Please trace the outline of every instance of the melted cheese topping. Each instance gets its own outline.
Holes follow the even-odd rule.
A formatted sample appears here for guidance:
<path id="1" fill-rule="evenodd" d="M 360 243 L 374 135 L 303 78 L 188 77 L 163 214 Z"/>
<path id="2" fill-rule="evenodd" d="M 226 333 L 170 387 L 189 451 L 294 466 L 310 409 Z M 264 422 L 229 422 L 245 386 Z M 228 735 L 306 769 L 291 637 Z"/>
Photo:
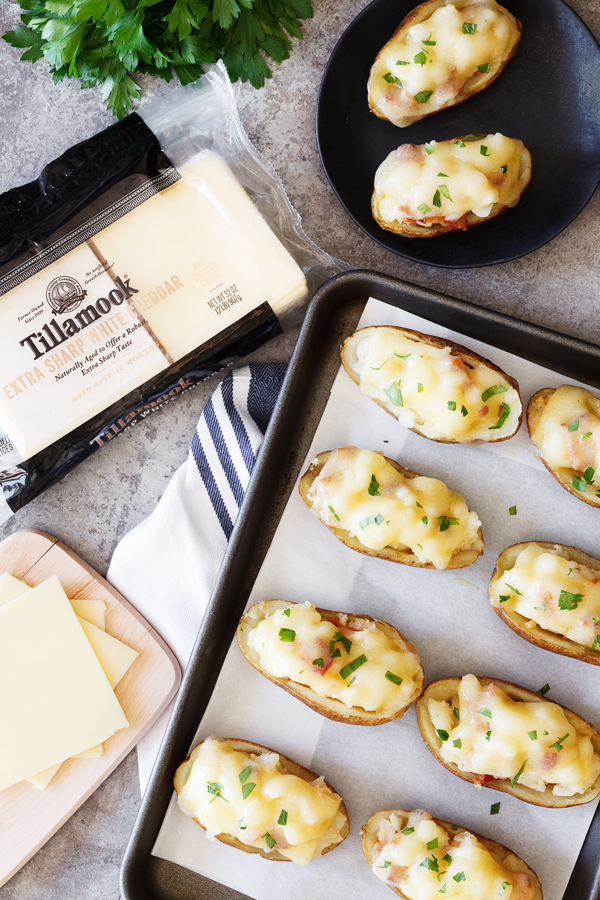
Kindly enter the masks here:
<path id="1" fill-rule="evenodd" d="M 493 0 L 480 0 L 474 3 L 466 3 L 455 0 L 437 8 L 425 21 L 414 25 L 386 45 L 373 67 L 370 83 L 371 99 L 384 116 L 396 124 L 404 125 L 406 117 L 422 117 L 452 102 L 461 91 L 466 81 L 474 76 L 472 83 L 473 90 L 488 80 L 510 54 L 519 38 L 519 33 L 514 18 Z"/>
<path id="2" fill-rule="evenodd" d="M 408 478 L 401 474 L 378 452 L 348 447 L 334 451 L 309 490 L 312 509 L 328 526 L 346 530 L 364 546 L 377 551 L 386 547 L 409 549 L 423 562 L 431 562 L 438 569 L 446 568 L 457 551 L 482 546 L 477 531 L 480 524 L 477 514 L 469 510 L 463 497 L 451 490 L 439 480 L 422 476 Z M 372 486 L 377 481 L 376 494 Z"/>
<path id="3" fill-rule="evenodd" d="M 495 591 L 501 598 L 502 608 L 514 610 L 521 615 L 548 630 L 564 636 L 588 649 L 600 652 L 600 572 L 570 560 L 567 552 L 558 546 L 553 550 L 545 550 L 535 542 L 520 552 L 513 567 L 505 571 Z"/>
<path id="4" fill-rule="evenodd" d="M 506 900 L 533 900 L 535 889 L 526 873 L 515 873 L 504 864 L 495 853 L 485 848 L 475 835 L 462 829 L 451 837 L 443 828 L 435 823 L 427 811 L 415 810 L 407 818 L 394 813 L 388 818 L 381 820 L 373 855 L 372 870 L 377 877 L 392 887 L 400 889 L 405 896 L 417 900 L 439 900 L 441 889 L 445 897 L 455 897 L 461 900 L 477 900 L 502 896 Z M 507 860 L 517 860 L 510 853 Z"/>
<path id="5" fill-rule="evenodd" d="M 568 483 L 573 485 L 578 491 L 596 502 L 600 502 L 600 400 L 587 390 L 576 386 L 562 385 L 551 395 L 531 436 L 545 461 Z M 573 474 L 580 476 L 574 479 Z"/>
<path id="6" fill-rule="evenodd" d="M 372 621 L 362 620 L 351 628 L 346 627 L 347 616 L 341 614 L 335 622 L 324 620 L 314 606 L 306 604 L 294 604 L 278 609 L 258 624 L 247 636 L 248 646 L 260 657 L 260 665 L 273 676 L 304 684 L 320 696 L 339 700 L 347 706 L 372 711 L 381 711 L 409 704 L 414 693 L 414 685 L 420 678 L 420 663 L 417 654 L 401 648 Z M 360 665 L 352 667 L 358 661 Z"/>
<path id="7" fill-rule="evenodd" d="M 471 212 L 481 218 L 486 218 L 498 204 L 514 206 L 520 197 L 520 164 L 523 142 L 497 133 L 476 139 L 435 142 L 424 145 L 405 144 L 389 154 L 376 171 L 374 187 L 380 218 L 386 222 L 416 222 L 425 226 L 438 223 L 442 220 L 450 223 Z"/>
<path id="8" fill-rule="evenodd" d="M 182 810 L 199 821 L 205 828 L 210 839 L 219 834 L 231 835 L 246 844 L 268 852 L 271 848 L 299 865 L 306 864 L 328 846 L 342 839 L 338 830 L 341 799 L 320 778 L 310 783 L 297 776 L 282 772 L 278 754 L 269 752 L 249 753 L 234 750 L 231 742 L 212 737 L 206 740 L 194 751 L 192 767 L 185 784 L 178 794 L 178 803 Z"/>
<path id="9" fill-rule="evenodd" d="M 491 441 L 514 430 L 520 416 L 521 406 L 518 393 L 491 368 L 482 364 L 468 366 L 447 347 L 439 348 L 406 337 L 397 329 L 380 327 L 365 331 L 365 338 L 358 345 L 356 371 L 361 392 L 381 403 L 407 428 L 417 427 L 426 437 Z M 502 427 L 495 428 L 502 417 Z M 488 389 L 499 392 L 488 394 Z"/>
<path id="10" fill-rule="evenodd" d="M 448 702 L 429 699 L 428 707 L 436 731 L 448 734 L 448 740 L 443 740 L 439 752 L 444 760 L 456 764 L 460 770 L 512 781 L 542 792 L 551 784 L 555 795 L 566 796 L 583 793 L 594 784 L 600 773 L 600 756 L 595 752 L 590 738 L 579 733 L 559 705 L 548 701 L 515 701 L 499 686 L 493 683 L 484 688 L 474 675 L 467 675 L 461 680 L 458 697 Z M 453 713 L 454 706 L 459 709 L 460 721 Z"/>

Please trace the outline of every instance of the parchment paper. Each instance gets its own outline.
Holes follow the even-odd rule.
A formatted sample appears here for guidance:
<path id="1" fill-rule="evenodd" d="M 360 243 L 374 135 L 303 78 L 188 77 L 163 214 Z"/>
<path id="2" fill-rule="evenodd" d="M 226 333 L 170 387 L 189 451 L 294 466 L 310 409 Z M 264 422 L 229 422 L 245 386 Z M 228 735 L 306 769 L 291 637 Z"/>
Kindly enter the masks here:
<path id="1" fill-rule="evenodd" d="M 427 683 L 440 677 L 473 673 L 514 682 L 534 690 L 550 683 L 549 698 L 570 707 L 598 727 L 600 723 L 600 669 L 534 647 L 511 632 L 493 612 L 486 590 L 498 555 L 510 543 L 538 539 L 570 544 L 600 558 L 599 513 L 562 490 L 533 454 L 524 424 L 515 438 L 496 445 L 466 447 L 438 444 L 409 432 L 359 392 L 344 371 L 340 370 L 303 470 L 318 452 L 349 444 L 381 451 L 421 474 L 439 478 L 463 495 L 482 521 L 486 552 L 471 566 L 454 572 L 416 569 L 366 557 L 346 548 L 310 513 L 294 489 L 248 603 L 274 598 L 308 601 L 327 608 L 376 616 L 392 623 L 419 648 Z M 597 803 L 564 810 L 541 809 L 493 790 L 476 788 L 446 771 L 430 754 L 420 736 L 413 706 L 402 720 L 375 727 L 348 726 L 322 718 L 258 674 L 233 645 L 194 743 L 211 734 L 249 739 L 278 750 L 326 777 L 346 802 L 351 825 L 349 838 L 331 853 L 305 867 L 269 862 L 207 839 L 199 827 L 171 803 L 153 853 L 217 880 L 259 900 L 364 900 L 390 897 L 390 890 L 373 876 L 361 853 L 360 828 L 373 813 L 382 808 L 428 808 L 433 815 L 468 827 L 514 849 L 539 874 L 546 900 L 561 899 Z M 538 388 L 575 381 L 373 299 L 369 300 L 359 325 L 393 324 L 452 338 L 488 357 L 519 380 L 524 404 Z M 498 815 L 490 815 L 491 804 L 501 801 Z M 517 505 L 517 516 L 508 515 L 512 505 Z"/>

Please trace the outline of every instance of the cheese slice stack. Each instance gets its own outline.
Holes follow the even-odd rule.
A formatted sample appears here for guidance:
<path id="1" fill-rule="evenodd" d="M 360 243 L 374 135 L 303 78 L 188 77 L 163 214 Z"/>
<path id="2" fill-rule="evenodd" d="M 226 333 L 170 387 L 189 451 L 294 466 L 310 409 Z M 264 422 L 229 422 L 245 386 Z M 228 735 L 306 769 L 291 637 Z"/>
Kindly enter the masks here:
<path id="1" fill-rule="evenodd" d="M 96 758 L 102 755 L 102 742 L 128 723 L 113 690 L 139 654 L 104 631 L 105 603 L 100 600 L 77 599 L 70 601 L 56 576 L 33 588 L 4 572 L 0 577 L 0 682 L 3 686 L 0 696 L 0 720 L 6 725 L 0 732 L 0 790 L 27 779 L 38 789 L 44 789 L 65 760 L 71 757 Z"/>

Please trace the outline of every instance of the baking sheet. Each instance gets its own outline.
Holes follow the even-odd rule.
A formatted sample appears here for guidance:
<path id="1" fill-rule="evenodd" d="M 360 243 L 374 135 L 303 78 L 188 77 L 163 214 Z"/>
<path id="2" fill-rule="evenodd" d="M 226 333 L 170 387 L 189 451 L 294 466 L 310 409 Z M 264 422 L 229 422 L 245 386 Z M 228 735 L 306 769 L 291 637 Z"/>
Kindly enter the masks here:
<path id="1" fill-rule="evenodd" d="M 361 556 L 344 547 L 309 513 L 294 489 L 248 604 L 276 596 L 356 613 L 365 612 L 390 621 L 419 647 L 427 680 L 471 671 L 519 683 L 535 690 L 547 682 L 553 687 L 547 698 L 558 700 L 598 725 L 597 669 L 533 647 L 508 630 L 488 605 L 487 586 L 498 553 L 510 543 L 537 538 L 577 545 L 590 554 L 600 556 L 596 511 L 561 490 L 531 452 L 525 428 L 517 437 L 496 446 L 463 447 L 435 444 L 407 431 L 359 393 L 342 370 L 333 385 L 331 396 L 306 461 L 320 451 L 351 443 L 382 451 L 421 473 L 441 478 L 462 494 L 481 517 L 487 552 L 472 566 L 462 570 L 442 572 L 398 566 Z M 383 807 L 429 808 L 434 815 L 456 821 L 516 849 L 541 877 L 546 900 L 560 900 L 597 804 L 566 810 L 543 810 L 490 790 L 478 790 L 447 772 L 430 756 L 419 734 L 413 709 L 402 720 L 369 729 L 324 720 L 256 673 L 232 646 L 195 741 L 211 733 L 247 738 L 282 751 L 327 778 L 344 798 L 351 820 L 351 836 L 334 852 L 307 867 L 276 866 L 206 839 L 200 829 L 171 803 L 153 852 L 260 900 L 278 897 L 303 898 L 388 896 L 388 889 L 374 879 L 360 853 L 359 828 L 373 812 Z M 456 339 L 490 358 L 518 378 L 525 402 L 536 389 L 571 381 L 559 375 L 377 301 L 369 301 L 360 324 L 397 324 Z M 501 800 L 500 815 L 490 816 L 490 805 Z M 517 504 L 516 518 L 507 510 Z"/>

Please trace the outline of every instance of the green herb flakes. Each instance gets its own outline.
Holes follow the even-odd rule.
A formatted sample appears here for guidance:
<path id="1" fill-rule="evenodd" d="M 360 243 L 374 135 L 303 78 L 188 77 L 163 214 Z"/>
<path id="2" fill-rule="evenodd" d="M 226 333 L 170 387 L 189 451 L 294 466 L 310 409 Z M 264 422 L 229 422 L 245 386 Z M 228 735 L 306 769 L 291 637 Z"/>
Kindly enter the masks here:
<path id="1" fill-rule="evenodd" d="M 480 714 L 486 717 L 491 719 L 492 715 L 491 709 L 487 708 L 480 708 L 478 711 Z"/>
<path id="2" fill-rule="evenodd" d="M 445 185 L 439 185 L 439 190 L 444 197 L 450 201 L 448 202 L 453 202 L 451 197 L 450 196 L 448 187 Z"/>
<path id="3" fill-rule="evenodd" d="M 456 402 L 454 401 L 448 401 L 447 408 L 452 411 L 455 411 L 456 409 Z"/>
<path id="4" fill-rule="evenodd" d="M 536 692 L 542 696 L 543 696 L 551 690 L 550 686 L 547 682 L 543 687 Z"/>
<path id="5" fill-rule="evenodd" d="M 508 881 L 504 881 L 501 886 L 499 890 L 499 896 L 502 896 L 505 892 L 507 887 L 512 887 L 512 882 Z"/>
<path id="6" fill-rule="evenodd" d="M 248 782 L 242 785 L 242 793 L 244 801 L 250 795 L 256 786 L 256 783 Z"/>
<path id="7" fill-rule="evenodd" d="M 324 667 L 323 658 L 318 658 L 312 661 L 312 665 L 316 667 L 322 668 Z"/>
<path id="8" fill-rule="evenodd" d="M 500 429 L 510 414 L 510 406 L 504 402 L 501 403 L 499 413 L 500 413 L 498 421 L 494 426 L 490 426 L 488 430 L 493 430 Z"/>
<path id="9" fill-rule="evenodd" d="M 445 516 L 438 516 L 437 520 L 440 527 L 440 532 L 443 532 L 453 525 L 458 525 L 460 521 L 458 518 L 451 517 Z"/>
<path id="10" fill-rule="evenodd" d="M 283 610 L 283 614 L 287 617 L 289 618 L 291 613 L 291 612 L 290 608 L 288 608 Z M 331 510 L 331 507 L 330 508 Z"/>
<path id="11" fill-rule="evenodd" d="M 423 860 L 420 866 L 425 868 L 430 871 L 439 872 L 438 859 L 432 854 L 431 858 L 427 857 Z"/>
<path id="12" fill-rule="evenodd" d="M 597 634 L 595 637 L 590 649 L 592 651 L 599 649 L 600 651 L 600 634 Z"/>
<path id="13" fill-rule="evenodd" d="M 581 437 L 581 441 L 582 440 L 586 439 L 592 436 L 592 432 L 586 432 L 588 433 L 584 433 Z"/>
<path id="14" fill-rule="evenodd" d="M 428 518 L 426 515 L 422 517 L 421 520 L 425 528 L 428 524 Z"/>
<path id="15" fill-rule="evenodd" d="M 405 827 L 401 832 L 402 834 L 407 835 L 414 833 L 415 830 L 414 827 Z"/>
<path id="16" fill-rule="evenodd" d="M 506 176 L 507 178 L 507 171 L 508 167 L 507 165 L 503 165 L 502 167 L 501 165 L 501 171 L 505 178 Z"/>
<path id="17" fill-rule="evenodd" d="M 442 857 L 444 861 L 446 861 L 449 866 L 452 862 L 452 857 L 447 853 Z"/>
<path id="18" fill-rule="evenodd" d="M 562 745 L 567 738 L 569 737 L 569 733 L 568 733 L 563 736 L 563 737 L 558 739 L 558 740 L 549 746 L 554 747 L 556 748 L 558 752 L 562 751 L 563 747 Z"/>
<path id="19" fill-rule="evenodd" d="M 463 34 L 475 34 L 477 28 L 477 24 L 467 22 L 463 22 L 462 29 Z"/>
<path id="20" fill-rule="evenodd" d="M 435 148 L 429 143 L 425 143 L 425 151 L 427 155 L 431 155 L 433 153 Z"/>
<path id="21" fill-rule="evenodd" d="M 461 413 L 465 418 L 468 414 L 468 411 L 464 405 L 462 405 L 461 408 Z"/>
<path id="22" fill-rule="evenodd" d="M 509 507 L 509 515 L 513 516 L 517 515 L 517 507 L 515 506 L 511 506 L 513 507 Z"/>
<path id="23" fill-rule="evenodd" d="M 400 379 L 396 382 L 391 382 L 387 388 L 384 388 L 384 392 L 393 406 L 404 407 L 401 389 L 401 381 Z"/>
<path id="24" fill-rule="evenodd" d="M 511 599 L 510 596 L 511 595 L 499 595 L 499 602 L 502 603 L 507 601 Z"/>
<path id="25" fill-rule="evenodd" d="M 399 78 L 393 75 L 389 71 L 382 76 L 385 81 L 390 84 L 395 84 L 400 87 L 402 87 L 402 83 Z"/>
<path id="26" fill-rule="evenodd" d="M 379 487 L 380 486 L 376 478 L 375 474 L 372 474 L 370 483 L 368 488 L 368 492 L 370 496 L 380 496 Z"/>
<path id="27" fill-rule="evenodd" d="M 418 383 L 418 393 L 423 392 L 423 387 L 422 383 Z"/>
<path id="28" fill-rule="evenodd" d="M 334 517 L 338 522 L 342 520 L 340 518 L 337 514 L 331 505 L 327 506 Z"/>
<path id="29" fill-rule="evenodd" d="M 525 760 L 520 768 L 516 774 L 512 777 L 510 781 L 511 787 L 514 787 L 515 783 L 517 782 L 519 777 L 520 777 L 524 770 L 526 763 L 529 760 Z"/>
<path id="30" fill-rule="evenodd" d="M 533 730 L 528 732 L 528 736 L 533 742 L 533 740 L 537 740 L 537 730 Z"/>
<path id="31" fill-rule="evenodd" d="M 583 477 L 587 484 L 592 484 L 594 477 L 595 473 L 595 469 L 590 466 L 583 472 Z"/>
<path id="32" fill-rule="evenodd" d="M 389 861 L 384 861 L 383 865 L 378 866 L 378 868 L 382 868 L 385 869 L 390 867 L 391 866 L 391 862 Z"/>
<path id="33" fill-rule="evenodd" d="M 449 737 L 449 733 L 446 730 L 442 729 L 437 729 L 436 732 L 442 743 L 448 741 Z"/>
<path id="34" fill-rule="evenodd" d="M 384 677 L 391 682 L 396 685 L 401 685 L 403 680 L 400 676 L 396 675 L 388 670 L 386 672 Z"/>
<path id="35" fill-rule="evenodd" d="M 568 431 L 571 432 L 577 431 L 579 427 L 579 419 L 578 419 L 568 425 Z"/>
<path id="36" fill-rule="evenodd" d="M 501 804 L 500 802 L 496 802 L 492 804 L 491 803 L 490 811 L 490 815 L 495 815 L 499 814 Z"/>
<path id="37" fill-rule="evenodd" d="M 464 873 L 464 872 L 461 871 L 452 876 L 454 881 L 458 883 L 461 882 L 466 881 L 466 877 Z"/>
<path id="38" fill-rule="evenodd" d="M 438 838 L 436 838 L 426 843 L 426 850 L 430 850 L 438 848 Z"/>
<path id="39" fill-rule="evenodd" d="M 293 629 L 281 628 L 279 631 L 279 637 L 281 641 L 286 642 L 294 642 L 295 640 L 296 633 Z"/>
<path id="40" fill-rule="evenodd" d="M 499 393 L 506 392 L 508 389 L 504 385 L 498 384 L 492 386 L 488 388 L 482 393 L 481 398 L 482 402 L 485 403 L 493 396 Z"/>
<path id="41" fill-rule="evenodd" d="M 480 145 L 480 154 L 485 157 L 489 157 L 490 155 L 489 150 L 488 152 L 488 147 L 484 145 Z"/>
<path id="42" fill-rule="evenodd" d="M 223 787 L 220 783 L 214 782 L 207 782 L 207 789 L 208 793 L 213 794 L 213 799 L 209 802 L 211 803 L 218 798 L 225 800 L 225 802 L 229 802 L 222 795 Z"/>
<path id="43" fill-rule="evenodd" d="M 488 74 L 489 72 L 489 62 L 478 66 L 478 71 L 481 73 Z"/>
<path id="44" fill-rule="evenodd" d="M 438 172 L 437 175 L 437 177 L 449 177 L 446 173 L 440 172 Z"/>
<path id="45" fill-rule="evenodd" d="M 274 838 L 267 832 L 266 833 L 262 835 L 262 838 L 270 849 L 272 849 L 276 844 L 276 842 Z"/>
<path id="46" fill-rule="evenodd" d="M 574 594 L 564 590 L 561 590 L 558 603 L 559 609 L 564 610 L 574 610 L 578 608 L 578 604 L 584 600 L 584 594 Z"/>
<path id="47" fill-rule="evenodd" d="M 396 60 L 396 65 L 399 65 L 403 66 L 411 64 L 407 61 L 399 60 L 397 62 Z"/>
<path id="48" fill-rule="evenodd" d="M 378 526 L 382 524 L 384 520 L 380 513 L 375 516 L 369 516 L 362 520 L 359 523 L 361 530 L 368 526 L 374 524 L 378 525 Z"/>
<path id="49" fill-rule="evenodd" d="M 435 194 L 434 194 L 432 202 L 433 206 L 435 206 L 439 208 L 441 207 L 441 200 L 440 191 L 436 190 Z"/>
<path id="50" fill-rule="evenodd" d="M 421 43 L 428 46 L 435 46 L 437 42 L 432 40 L 431 41 L 432 33 L 431 31 L 428 38 L 429 39 L 421 41 L 423 42 Z"/>
<path id="51" fill-rule="evenodd" d="M 429 99 L 433 92 L 432 90 L 427 90 L 419 92 L 415 96 L 415 100 L 420 104 L 426 103 Z"/>
<path id="52" fill-rule="evenodd" d="M 438 893 L 446 893 L 446 883 L 444 883 L 444 884 L 441 889 L 440 889 Z"/>
<path id="53" fill-rule="evenodd" d="M 455 717 L 459 722 L 460 720 L 460 713 L 458 708 L 454 707 L 453 709 L 453 713 Z"/>
<path id="54" fill-rule="evenodd" d="M 488 742 L 491 740 L 491 736 L 492 732 L 493 731 L 489 730 L 486 733 L 485 738 Z"/>
<path id="55" fill-rule="evenodd" d="M 431 208 L 426 205 L 428 204 L 422 203 L 417 209 L 425 215 L 431 212 Z"/>
<path id="56" fill-rule="evenodd" d="M 242 785 L 246 782 L 252 772 L 252 766 L 248 766 L 240 772 L 238 778 L 239 776 L 240 784 Z"/>
<path id="57" fill-rule="evenodd" d="M 462 749 L 462 744 L 461 739 L 457 739 L 453 741 L 453 746 L 458 749 Z"/>
<path id="58" fill-rule="evenodd" d="M 288 813 L 285 809 L 281 809 L 280 815 L 277 821 L 277 824 L 284 826 L 287 824 L 288 817 Z"/>
<path id="59" fill-rule="evenodd" d="M 361 655 L 353 660 L 345 666 L 340 670 L 340 675 L 344 680 L 350 676 L 350 675 L 367 662 L 367 658 L 365 654 L 361 654 Z"/>
<path id="60" fill-rule="evenodd" d="M 337 642 L 341 642 L 343 646 L 347 653 L 349 653 L 352 645 L 352 642 L 339 631 L 334 634 L 333 638 L 330 642 L 330 652 L 333 652 L 333 648 Z"/>
<path id="61" fill-rule="evenodd" d="M 421 51 L 415 55 L 414 60 L 415 64 L 420 64 L 418 65 L 424 66 L 427 61 L 427 57 L 425 51 Z"/>
<path id="62" fill-rule="evenodd" d="M 523 595 L 519 590 L 507 583 L 505 583 L 507 587 L 509 587 L 511 591 L 519 596 L 523 596 Z"/>

